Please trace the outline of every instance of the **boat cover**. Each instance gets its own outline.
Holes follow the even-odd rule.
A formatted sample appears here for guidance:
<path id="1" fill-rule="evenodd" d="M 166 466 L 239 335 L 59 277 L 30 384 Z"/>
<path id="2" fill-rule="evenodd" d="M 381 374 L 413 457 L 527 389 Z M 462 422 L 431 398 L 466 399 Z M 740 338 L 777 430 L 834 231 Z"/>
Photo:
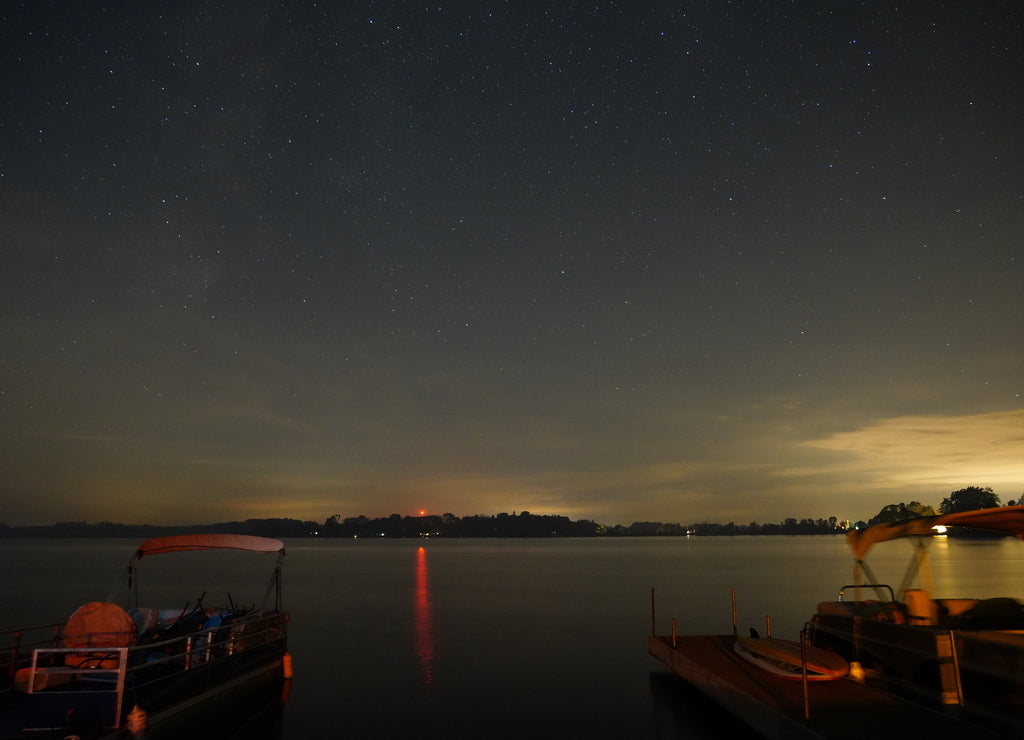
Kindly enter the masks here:
<path id="1" fill-rule="evenodd" d="M 1007 506 L 946 514 L 878 524 L 863 530 L 852 530 L 847 533 L 848 543 L 856 559 L 861 561 L 875 543 L 909 536 L 933 534 L 933 528 L 937 526 L 974 528 L 998 532 L 1024 539 L 1024 506 Z"/>
<path id="2" fill-rule="evenodd" d="M 191 534 L 151 538 L 142 543 L 137 550 L 133 559 L 138 560 L 148 555 L 197 550 L 228 549 L 237 549 L 258 552 L 280 552 L 284 550 L 284 544 L 280 540 L 255 536 L 232 534 Z"/>

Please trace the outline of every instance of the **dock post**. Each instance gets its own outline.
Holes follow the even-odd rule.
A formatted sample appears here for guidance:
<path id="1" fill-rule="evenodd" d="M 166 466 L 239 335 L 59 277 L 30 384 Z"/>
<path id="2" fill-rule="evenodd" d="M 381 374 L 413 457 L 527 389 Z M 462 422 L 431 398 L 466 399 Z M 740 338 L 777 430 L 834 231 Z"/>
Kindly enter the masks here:
<path id="1" fill-rule="evenodd" d="M 655 590 L 652 586 L 651 591 L 651 634 L 653 637 L 656 633 L 655 603 Z"/>
<path id="2" fill-rule="evenodd" d="M 766 627 L 766 637 L 772 637 L 771 619 L 770 615 L 766 615 L 765 619 Z"/>
<path id="3" fill-rule="evenodd" d="M 731 588 L 731 610 L 733 633 L 734 638 L 738 636 L 737 620 L 736 597 L 735 587 Z"/>
<path id="4" fill-rule="evenodd" d="M 677 634 L 676 621 L 674 617 L 671 621 L 671 643 L 673 648 L 677 647 Z"/>
<path id="5" fill-rule="evenodd" d="M 800 630 L 801 667 L 803 688 L 804 714 L 804 720 L 810 719 L 809 698 L 809 685 L 807 673 L 807 660 L 806 656 L 807 640 L 808 636 L 806 626 Z"/>

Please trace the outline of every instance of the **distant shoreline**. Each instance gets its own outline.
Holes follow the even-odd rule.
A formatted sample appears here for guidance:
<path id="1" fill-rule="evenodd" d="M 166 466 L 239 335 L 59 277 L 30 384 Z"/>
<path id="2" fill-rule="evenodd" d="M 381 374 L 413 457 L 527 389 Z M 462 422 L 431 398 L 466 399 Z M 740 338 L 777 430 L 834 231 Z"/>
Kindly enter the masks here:
<path id="1" fill-rule="evenodd" d="M 787 519 L 777 524 L 721 524 L 704 522 L 690 525 L 658 522 L 635 522 L 628 526 L 619 525 L 607 526 L 588 520 L 573 521 L 564 516 L 531 514 L 525 511 L 518 514 L 476 515 L 459 518 L 451 514 L 402 517 L 398 514 L 372 519 L 363 516 L 344 518 L 332 516 L 322 523 L 283 518 L 261 519 L 186 526 L 139 525 L 107 522 L 60 522 L 48 525 L 7 525 L 0 522 L 0 539 L 145 538 L 185 533 L 235 533 L 280 538 L 489 538 L 526 537 L 541 538 L 568 537 L 703 536 L 772 535 L 816 535 L 843 534 L 847 530 L 835 520 Z"/>

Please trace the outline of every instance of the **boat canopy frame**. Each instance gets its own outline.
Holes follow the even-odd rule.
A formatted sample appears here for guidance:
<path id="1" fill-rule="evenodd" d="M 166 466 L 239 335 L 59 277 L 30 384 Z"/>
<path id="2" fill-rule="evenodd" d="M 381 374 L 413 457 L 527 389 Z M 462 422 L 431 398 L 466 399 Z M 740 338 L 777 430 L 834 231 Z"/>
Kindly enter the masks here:
<path id="1" fill-rule="evenodd" d="M 281 571 L 286 550 L 283 542 L 277 539 L 250 535 L 230 534 L 187 534 L 151 538 L 141 543 L 132 556 L 122 576 L 109 599 L 114 601 L 123 584 L 127 584 L 129 605 L 139 607 L 138 579 L 136 571 L 138 564 L 144 557 L 179 552 L 209 550 L 241 550 L 259 553 L 277 553 L 277 558 L 264 596 L 263 609 L 267 608 L 273 595 L 274 611 L 282 612 L 282 584 Z"/>
<path id="2" fill-rule="evenodd" d="M 864 559 L 875 543 L 909 537 L 915 551 L 915 555 L 897 593 L 900 598 L 917 576 L 925 590 L 932 591 L 930 561 L 928 555 L 928 547 L 938 527 L 975 529 L 1002 534 L 1024 540 L 1024 505 L 1017 505 L 951 513 L 878 524 L 862 530 L 850 530 L 847 534 L 847 542 L 855 558 L 854 571 L 854 582 L 857 588 L 865 587 L 879 589 L 879 585 Z M 862 574 L 867 575 L 869 583 L 861 584 Z"/>

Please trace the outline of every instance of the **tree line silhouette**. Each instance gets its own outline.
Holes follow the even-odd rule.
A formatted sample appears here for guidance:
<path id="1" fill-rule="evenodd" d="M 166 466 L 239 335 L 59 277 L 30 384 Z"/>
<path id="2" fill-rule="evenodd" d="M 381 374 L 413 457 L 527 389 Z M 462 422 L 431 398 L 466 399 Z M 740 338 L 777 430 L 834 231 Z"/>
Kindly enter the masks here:
<path id="1" fill-rule="evenodd" d="M 825 520 L 789 518 L 777 524 L 720 524 L 705 522 L 688 525 L 658 522 L 635 522 L 630 525 L 607 526 L 587 519 L 573 520 L 566 516 L 533 514 L 525 512 L 457 517 L 453 514 L 410 516 L 395 514 L 381 518 L 331 516 L 322 523 L 285 518 L 248 520 L 204 525 L 178 526 L 138 525 L 107 522 L 90 523 L 83 521 L 60 522 L 50 525 L 9 526 L 0 522 L 0 538 L 144 538 L 186 533 L 231 533 L 286 538 L 485 538 L 489 537 L 508 538 L 678 536 L 710 536 L 798 534 L 837 534 L 846 530 L 835 517 Z"/>
<path id="2" fill-rule="evenodd" d="M 778 523 L 723 524 L 706 522 L 691 524 L 637 521 L 629 525 L 606 526 L 587 519 L 573 520 L 561 515 L 542 515 L 524 511 L 491 515 L 481 514 L 459 517 L 452 514 L 409 516 L 397 514 L 379 518 L 333 515 L 321 523 L 284 518 L 258 519 L 203 525 L 180 526 L 136 525 L 107 522 L 89 523 L 84 521 L 62 522 L 50 525 L 12 526 L 0 523 L 0 538 L 144 538 L 186 533 L 231 533 L 283 538 L 455 538 L 697 536 L 777 535 L 832 535 L 846 532 L 852 524 L 833 516 L 827 519 L 787 518 Z M 939 506 L 939 514 L 999 506 L 999 497 L 988 487 L 971 486 L 951 493 Z M 866 522 L 860 520 L 852 526 L 862 528 L 873 524 L 936 514 L 931 506 L 912 501 L 908 503 L 889 504 Z M 1007 505 L 1018 503 L 1010 500 Z"/>

